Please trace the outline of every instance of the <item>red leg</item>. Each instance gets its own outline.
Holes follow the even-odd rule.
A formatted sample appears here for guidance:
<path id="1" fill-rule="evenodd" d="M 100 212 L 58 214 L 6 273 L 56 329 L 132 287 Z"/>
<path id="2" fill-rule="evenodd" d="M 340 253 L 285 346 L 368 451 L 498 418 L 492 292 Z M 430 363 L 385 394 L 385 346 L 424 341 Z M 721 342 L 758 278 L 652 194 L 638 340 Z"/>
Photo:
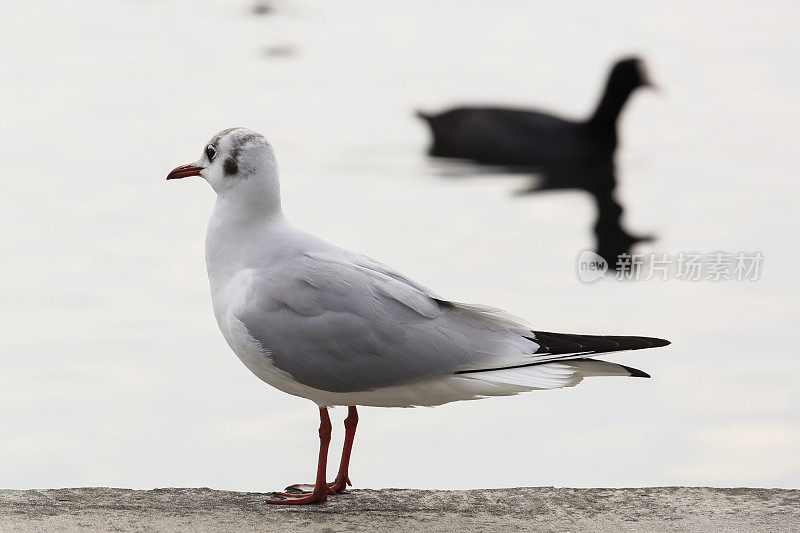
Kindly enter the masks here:
<path id="1" fill-rule="evenodd" d="M 300 494 L 274 493 L 274 497 L 267 500 L 267 503 L 274 504 L 291 504 L 296 505 L 326 502 L 328 491 L 326 479 L 327 454 L 331 436 L 331 424 L 327 409 L 324 407 L 320 407 L 320 419 L 321 421 L 319 430 L 320 442 L 320 447 L 316 482 L 312 492 Z"/>
<path id="2" fill-rule="evenodd" d="M 355 406 L 349 406 L 348 411 L 348 417 L 344 420 L 345 432 L 345 438 L 339 470 L 337 476 L 333 482 L 328 484 L 328 494 L 333 494 L 343 492 L 346 488 L 346 486 L 351 485 L 348 472 L 351 453 L 356 429 L 358 421 L 358 414 Z M 284 490 L 291 491 L 300 491 L 304 493 L 309 493 L 316 487 L 308 484 L 296 484 L 288 487 Z"/>
<path id="3" fill-rule="evenodd" d="M 358 414 L 355 406 L 348 407 L 348 417 L 344 420 L 345 432 L 345 437 L 339 470 L 334 482 L 328 486 L 335 494 L 344 491 L 348 485 L 352 485 L 349 478 L 348 472 L 351 453 L 358 421 Z"/>

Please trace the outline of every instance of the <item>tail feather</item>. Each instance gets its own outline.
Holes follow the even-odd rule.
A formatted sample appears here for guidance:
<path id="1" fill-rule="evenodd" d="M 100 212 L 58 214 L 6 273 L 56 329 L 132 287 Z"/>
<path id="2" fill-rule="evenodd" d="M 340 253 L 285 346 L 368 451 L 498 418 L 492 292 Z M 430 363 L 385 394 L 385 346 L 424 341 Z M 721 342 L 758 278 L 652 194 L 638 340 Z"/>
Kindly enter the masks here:
<path id="1" fill-rule="evenodd" d="M 460 378 L 467 378 L 492 385 L 498 389 L 487 389 L 486 395 L 500 395 L 513 394 L 530 390 L 540 390 L 572 387 L 578 384 L 586 377 L 607 376 L 638 377 L 651 377 L 643 371 L 623 365 L 606 361 L 590 359 L 575 359 L 564 361 L 552 362 L 528 366 L 459 374 Z"/>
<path id="2" fill-rule="evenodd" d="M 632 377 L 650 378 L 651 376 L 647 373 L 641 370 L 632 367 L 616 364 L 629 372 L 629 376 Z"/>
<path id="3" fill-rule="evenodd" d="M 645 378 L 650 378 L 651 376 L 643 371 L 635 368 L 608 361 L 592 359 L 575 359 L 561 362 L 564 364 L 577 367 L 583 377 L 608 376 L 638 377 Z"/>

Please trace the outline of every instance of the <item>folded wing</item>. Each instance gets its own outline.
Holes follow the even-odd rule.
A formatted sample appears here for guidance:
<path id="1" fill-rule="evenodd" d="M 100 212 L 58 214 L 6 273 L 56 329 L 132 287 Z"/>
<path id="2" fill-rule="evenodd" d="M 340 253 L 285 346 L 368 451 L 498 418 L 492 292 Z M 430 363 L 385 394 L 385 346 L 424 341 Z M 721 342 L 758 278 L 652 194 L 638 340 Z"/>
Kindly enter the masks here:
<path id="1" fill-rule="evenodd" d="M 360 392 L 438 379 L 459 374 L 471 379 L 477 373 L 496 372 L 480 378 L 499 377 L 517 369 L 560 360 L 583 359 L 592 354 L 657 345 L 660 340 L 626 337 L 599 337 L 535 332 L 518 319 L 495 309 L 443 301 L 425 288 L 386 266 L 360 255 L 335 250 L 330 252 L 308 253 L 286 261 L 275 270 L 255 274 L 250 295 L 237 317 L 275 366 L 308 387 L 333 392 Z M 533 376 L 542 372 L 522 371 Z"/>

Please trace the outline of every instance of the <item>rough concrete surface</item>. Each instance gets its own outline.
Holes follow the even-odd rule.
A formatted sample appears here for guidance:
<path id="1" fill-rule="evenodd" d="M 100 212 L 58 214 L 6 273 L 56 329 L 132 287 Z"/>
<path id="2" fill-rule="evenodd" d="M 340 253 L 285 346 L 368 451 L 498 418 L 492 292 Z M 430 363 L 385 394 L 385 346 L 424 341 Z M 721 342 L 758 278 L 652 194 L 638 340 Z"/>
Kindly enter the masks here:
<path id="1" fill-rule="evenodd" d="M 256 531 L 319 531 L 323 532 L 377 530 L 430 531 L 495 531 L 503 529 L 550 532 L 589 531 L 594 532 L 647 531 L 712 532 L 787 532 L 800 530 L 800 490 L 687 488 L 677 487 L 614 489 L 580 489 L 540 487 L 463 491 L 430 491 L 405 489 L 355 490 L 329 498 L 326 504 L 304 507 L 272 506 L 264 503 L 267 494 L 176 488 L 145 491 L 109 488 L 94 488 L 0 491 L 0 530 L 5 531 Z"/>

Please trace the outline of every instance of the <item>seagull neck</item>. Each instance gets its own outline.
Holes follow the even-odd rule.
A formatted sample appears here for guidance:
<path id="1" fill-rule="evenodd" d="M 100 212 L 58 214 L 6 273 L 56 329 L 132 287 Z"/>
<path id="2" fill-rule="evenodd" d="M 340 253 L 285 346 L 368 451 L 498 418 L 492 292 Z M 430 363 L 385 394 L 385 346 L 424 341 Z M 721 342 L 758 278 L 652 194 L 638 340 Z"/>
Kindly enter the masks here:
<path id="1" fill-rule="evenodd" d="M 208 224 L 206 240 L 206 247 L 207 257 L 214 256 L 222 262 L 235 262 L 248 260 L 242 254 L 246 254 L 252 251 L 250 247 L 240 245 L 244 243 L 261 241 L 264 235 L 288 225 L 279 204 L 275 207 L 270 208 L 257 201 L 242 202 L 239 198 L 232 200 L 224 196 L 218 196 Z"/>
<path id="2" fill-rule="evenodd" d="M 225 195 L 219 195 L 216 200 L 210 223 L 219 228 L 231 227 L 234 231 L 240 231 L 246 228 L 267 225 L 285 219 L 279 198 L 272 202 L 265 201 L 264 196 L 240 197 L 231 198 Z"/>
<path id="3" fill-rule="evenodd" d="M 291 226 L 284 216 L 280 207 L 268 209 L 262 205 L 257 207 L 254 203 L 246 205 L 236 201 L 234 206 L 229 198 L 218 196 L 208 224 L 205 247 L 206 264 L 213 295 L 232 275 L 241 270 L 252 267 L 266 254 L 270 254 L 269 243 Z"/>

